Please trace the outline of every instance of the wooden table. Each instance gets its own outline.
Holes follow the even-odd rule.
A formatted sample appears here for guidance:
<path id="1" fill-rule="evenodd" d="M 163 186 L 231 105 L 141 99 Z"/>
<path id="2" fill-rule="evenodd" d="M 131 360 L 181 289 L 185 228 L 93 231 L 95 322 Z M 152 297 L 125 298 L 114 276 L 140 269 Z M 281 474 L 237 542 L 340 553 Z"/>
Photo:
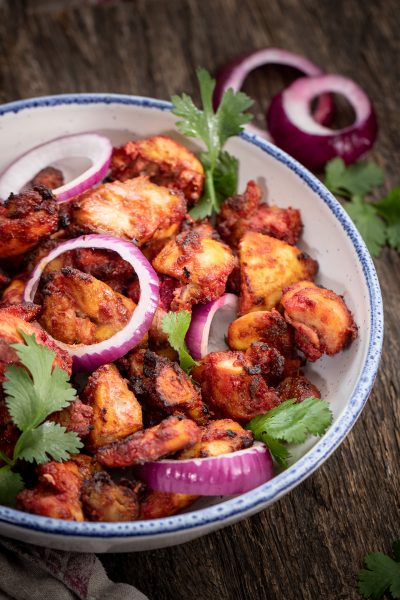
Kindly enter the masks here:
<path id="1" fill-rule="evenodd" d="M 265 46 L 279 46 L 304 54 L 326 70 L 355 78 L 373 99 L 379 117 L 381 130 L 373 155 L 386 169 L 386 188 L 400 184 L 399 108 L 400 104 L 400 25 L 397 1 L 373 2 L 350 0 L 119 0 L 101 2 L 78 0 L 0 0 L 0 98 L 3 102 L 31 96 L 69 92 L 115 92 L 169 98 L 171 94 L 183 91 L 196 95 L 194 67 L 201 64 L 212 72 L 234 55 Z M 399 455 L 400 321 L 399 317 L 400 279 L 400 259 L 397 253 L 387 248 L 375 262 L 385 299 L 386 333 L 382 364 L 373 393 L 361 417 L 344 443 L 318 472 L 270 508 L 234 526 L 179 547 L 135 554 L 101 556 L 103 562 L 113 580 L 134 583 L 153 600 L 267 599 L 272 600 L 349 600 L 359 598 L 356 588 L 356 576 L 366 552 L 379 549 L 389 552 L 391 542 L 400 537 L 399 502 Z M 253 74 L 244 89 L 259 101 L 256 112 L 261 113 L 269 97 L 291 79 L 289 73 L 272 67 Z"/>

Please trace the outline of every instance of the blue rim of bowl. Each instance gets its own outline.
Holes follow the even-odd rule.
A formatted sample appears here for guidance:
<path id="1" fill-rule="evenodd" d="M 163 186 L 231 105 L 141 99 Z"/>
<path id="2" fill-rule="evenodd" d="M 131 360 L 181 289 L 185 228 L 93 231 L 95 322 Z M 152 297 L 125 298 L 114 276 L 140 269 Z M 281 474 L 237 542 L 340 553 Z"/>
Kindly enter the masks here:
<path id="1" fill-rule="evenodd" d="M 107 538 L 157 536 L 206 526 L 215 523 L 229 523 L 239 519 L 246 513 L 253 513 L 276 500 L 306 478 L 326 460 L 348 434 L 360 414 L 372 388 L 378 368 L 383 340 L 383 308 L 380 288 L 376 272 L 370 255 L 356 228 L 339 203 L 318 179 L 293 158 L 272 144 L 255 135 L 243 132 L 241 137 L 285 165 L 305 182 L 324 202 L 339 222 L 350 240 L 358 258 L 368 287 L 370 307 L 370 336 L 366 358 L 351 398 L 336 422 L 313 448 L 288 469 L 265 484 L 244 494 L 208 508 L 160 519 L 115 523 L 72 522 L 34 515 L 0 505 L 0 520 L 20 527 L 47 533 L 67 536 Z M 47 96 L 13 102 L 0 106 L 0 116 L 33 108 L 55 106 L 66 104 L 125 104 L 166 111 L 171 109 L 170 102 L 145 97 L 111 94 L 68 94 L 56 96 Z"/>

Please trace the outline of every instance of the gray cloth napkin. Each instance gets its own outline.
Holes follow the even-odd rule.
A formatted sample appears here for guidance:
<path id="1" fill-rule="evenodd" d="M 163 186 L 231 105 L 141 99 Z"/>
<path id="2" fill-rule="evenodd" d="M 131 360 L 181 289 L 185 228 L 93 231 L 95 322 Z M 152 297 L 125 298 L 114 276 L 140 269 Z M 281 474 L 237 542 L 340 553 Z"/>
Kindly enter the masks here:
<path id="1" fill-rule="evenodd" d="M 99 559 L 93 554 L 89 554 L 60 551 L 0 538 L 0 600 L 15 600 L 149 600 L 146 596 L 132 586 L 122 583 L 114 583 L 108 577 Z"/>

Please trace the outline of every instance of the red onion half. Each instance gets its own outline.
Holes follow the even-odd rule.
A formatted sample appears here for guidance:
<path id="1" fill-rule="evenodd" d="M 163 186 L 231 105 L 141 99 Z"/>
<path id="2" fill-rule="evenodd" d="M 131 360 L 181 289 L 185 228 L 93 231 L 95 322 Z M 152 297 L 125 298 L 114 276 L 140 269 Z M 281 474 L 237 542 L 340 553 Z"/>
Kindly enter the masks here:
<path id="1" fill-rule="evenodd" d="M 88 134 L 73 135 L 59 138 L 36 147 L 24 154 L 11 164 L 0 176 L 0 198 L 7 198 L 10 193 L 18 193 L 39 171 L 62 159 L 85 158 L 90 160 L 91 166 L 82 173 L 64 185 L 52 190 L 60 203 L 90 188 L 102 180 L 108 170 L 112 152 L 112 145 L 109 139 L 98 134 L 86 133 Z"/>
<path id="2" fill-rule="evenodd" d="M 136 475 L 155 490 L 172 493 L 179 493 L 206 496 L 230 495 L 244 493 L 270 480 L 273 476 L 273 464 L 271 455 L 267 447 L 262 442 L 256 442 L 252 447 L 228 454 L 213 457 L 178 460 L 169 459 L 146 463 L 135 468 Z"/>
<path id="3" fill-rule="evenodd" d="M 230 88 L 235 91 L 239 91 L 249 73 L 261 66 L 269 64 L 287 65 L 297 69 L 307 75 L 312 76 L 324 73 L 318 66 L 302 56 L 283 49 L 275 48 L 263 48 L 253 52 L 242 55 L 236 58 L 224 66 L 218 73 L 216 79 L 216 86 L 213 100 L 215 109 L 217 108 L 222 98 L 223 92 Z M 329 123 L 333 112 L 333 103 L 329 93 L 319 97 L 314 113 L 315 120 L 320 123 Z M 253 125 L 249 125 L 245 129 L 264 137 L 269 137 L 265 130 L 259 128 Z"/>
<path id="4" fill-rule="evenodd" d="M 319 170 L 332 158 L 339 156 L 348 164 L 352 163 L 372 147 L 377 135 L 377 122 L 374 110 L 368 97 L 358 85 L 350 79 L 337 75 L 326 75 L 298 79 L 281 93 L 274 97 L 267 114 L 267 122 L 269 130 L 276 144 L 286 151 L 311 170 Z M 336 130 L 330 129 L 316 122 L 311 113 L 311 101 L 323 92 L 335 92 L 346 97 L 353 107 L 356 115 L 355 122 L 350 126 Z"/>
<path id="5" fill-rule="evenodd" d="M 120 257 L 131 265 L 138 276 L 140 287 L 140 298 L 131 318 L 125 327 L 108 339 L 101 342 L 89 345 L 79 344 L 71 345 L 55 340 L 56 344 L 67 351 L 73 358 L 73 370 L 78 371 L 91 371 L 103 364 L 108 363 L 120 358 L 140 342 L 150 327 L 159 301 L 159 281 L 156 273 L 143 254 L 134 244 L 112 236 L 93 234 L 69 240 L 61 244 L 53 250 L 38 263 L 26 285 L 24 295 L 24 302 L 33 302 L 40 278 L 46 265 L 54 259 L 65 252 L 81 248 L 104 249 L 115 251 Z"/>
<path id="6" fill-rule="evenodd" d="M 198 305 L 193 308 L 191 322 L 185 341 L 192 356 L 197 360 L 202 358 L 210 352 L 223 350 L 228 348 L 224 340 L 228 330 L 228 325 L 237 318 L 239 300 L 237 296 L 233 294 L 227 293 L 216 300 L 203 305 Z"/>

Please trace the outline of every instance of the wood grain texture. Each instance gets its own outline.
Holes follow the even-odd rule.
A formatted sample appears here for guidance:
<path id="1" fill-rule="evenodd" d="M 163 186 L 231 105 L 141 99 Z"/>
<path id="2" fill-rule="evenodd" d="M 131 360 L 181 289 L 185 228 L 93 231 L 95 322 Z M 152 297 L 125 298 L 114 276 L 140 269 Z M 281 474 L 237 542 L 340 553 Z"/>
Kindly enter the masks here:
<path id="1" fill-rule="evenodd" d="M 385 167 L 387 188 L 400 183 L 399 107 L 400 103 L 400 26 L 397 0 L 378 2 L 347 0 L 120 0 L 99 3 L 80 0 L 0 0 L 0 101 L 61 92 L 121 92 L 166 98 L 183 90 L 196 96 L 194 66 L 201 65 L 213 72 L 234 55 L 264 46 L 281 46 L 308 56 L 326 70 L 355 78 L 373 99 L 382 129 L 373 156 Z M 265 599 L 272 600 L 357 600 L 356 576 L 366 552 L 379 549 L 389 552 L 392 541 L 400 537 L 399 500 L 400 496 L 399 459 L 400 320 L 398 316 L 400 292 L 400 258 L 394 251 L 385 250 L 376 262 L 385 302 L 386 332 L 382 364 L 371 398 L 348 438 L 322 468 L 272 507 L 234 526 L 179 547 L 135 554 L 101 556 L 112 579 L 135 584 L 153 600 Z M 261 120 L 269 97 L 292 78 L 290 71 L 269 67 L 255 72 L 246 83 L 246 90 L 256 98 L 256 119 Z"/>

